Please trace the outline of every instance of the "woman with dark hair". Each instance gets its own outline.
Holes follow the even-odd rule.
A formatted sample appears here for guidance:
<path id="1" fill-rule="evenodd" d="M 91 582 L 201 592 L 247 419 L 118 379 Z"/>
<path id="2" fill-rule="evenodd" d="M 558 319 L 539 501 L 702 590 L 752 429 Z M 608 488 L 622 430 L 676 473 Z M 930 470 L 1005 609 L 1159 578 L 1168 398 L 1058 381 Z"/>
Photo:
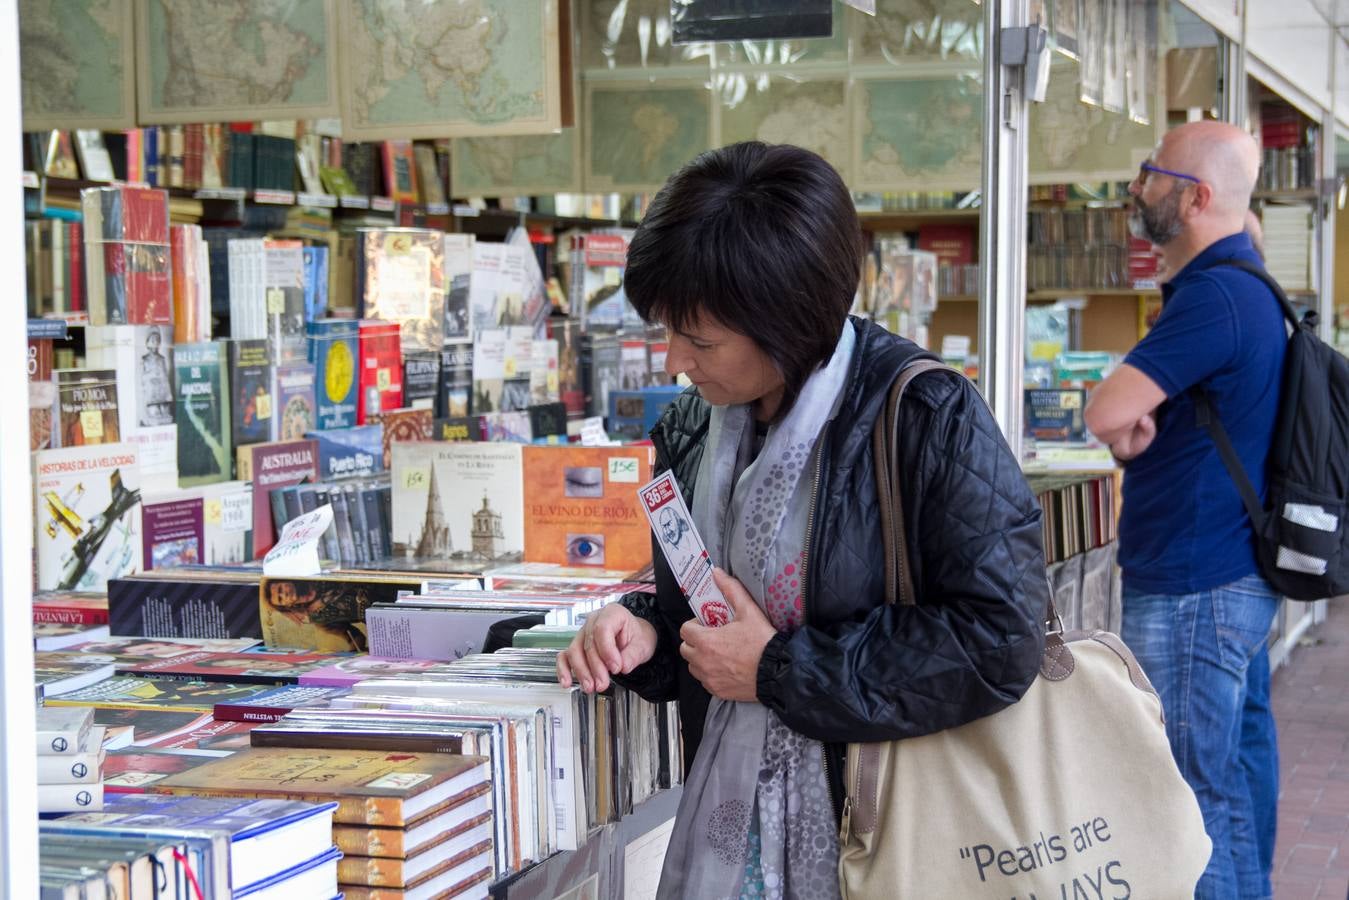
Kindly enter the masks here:
<path id="1" fill-rule="evenodd" d="M 631 594 L 591 617 L 557 663 L 561 682 L 595 691 L 617 681 L 652 701 L 679 700 L 688 773 L 660 884 L 660 897 L 838 897 L 838 833 L 845 743 L 890 740 L 936 732 L 993 713 L 1018 699 L 1032 682 L 1041 656 L 1047 596 L 1039 508 L 996 424 L 974 387 L 955 371 L 927 373 L 910 384 L 901 402 L 899 464 L 916 606 L 887 602 L 871 433 L 898 370 L 923 352 L 915 345 L 848 315 L 860 277 L 862 239 L 850 194 L 835 170 L 817 155 L 796 147 L 747 142 L 704 153 L 673 176 L 658 194 L 630 244 L 624 288 L 640 315 L 669 329 L 668 372 L 684 372 L 695 387 L 677 398 L 653 431 L 659 470 L 673 470 L 718 570 L 715 580 L 732 607 L 735 621 L 714 629 L 699 625 L 658 551 L 656 595 Z"/>

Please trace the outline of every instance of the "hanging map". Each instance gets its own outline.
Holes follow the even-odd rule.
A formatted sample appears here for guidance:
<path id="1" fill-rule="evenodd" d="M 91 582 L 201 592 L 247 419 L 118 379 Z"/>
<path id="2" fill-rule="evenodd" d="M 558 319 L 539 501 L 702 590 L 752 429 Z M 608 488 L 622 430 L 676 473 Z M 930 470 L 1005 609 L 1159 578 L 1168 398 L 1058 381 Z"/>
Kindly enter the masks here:
<path id="1" fill-rule="evenodd" d="M 558 134 L 463 138 L 453 140 L 451 156 L 451 184 L 456 196 L 483 196 L 494 197 L 557 193 L 577 193 L 581 191 L 579 129 L 569 127 Z"/>
<path id="2" fill-rule="evenodd" d="M 924 78 L 858 81 L 855 88 L 854 107 L 858 163 L 854 168 L 854 190 L 966 191 L 978 189 L 981 179 L 982 90 L 975 72 L 962 77 Z"/>
<path id="3" fill-rule="evenodd" d="M 137 0 L 137 53 L 138 121 L 144 124 L 331 117 L 337 114 L 336 26 L 334 0 Z"/>
<path id="4" fill-rule="evenodd" d="M 604 82 L 590 82 L 586 94 L 586 158 L 585 187 L 588 192 L 630 191 L 635 192 L 658 190 L 672 173 L 711 146 L 711 94 L 701 82 L 684 86 L 663 82 L 656 88 L 647 83 Z"/>
<path id="5" fill-rule="evenodd" d="M 23 125 L 24 131 L 83 128 L 105 130 L 134 128 L 135 118 L 132 7 L 126 0 L 20 0 L 18 6 Z"/>
<path id="6" fill-rule="evenodd" d="M 724 79 L 718 78 L 718 93 L 721 143 L 726 144 L 747 140 L 757 140 L 769 143 L 791 143 L 818 153 L 839 170 L 847 181 L 851 164 L 851 130 L 846 83 L 843 79 L 812 81 L 764 76 L 729 75 Z"/>
<path id="7" fill-rule="evenodd" d="M 550 133 L 562 126 L 562 77 L 559 53 L 559 21 L 557 0 L 462 0 L 428 3 L 418 0 L 341 0 L 345 76 L 342 107 L 343 136 L 350 139 L 421 138 Z"/>
<path id="8" fill-rule="evenodd" d="M 1161 136 L 1159 128 L 1152 124 L 1140 124 L 1124 114 L 1109 112 L 1081 101 L 1078 63 L 1060 57 L 1052 67 L 1045 102 L 1031 105 L 1028 134 L 1029 180 L 1031 184 L 1118 181 L 1131 180 L 1137 173 L 1139 163 L 1145 159 Z M 1154 109 L 1151 120 L 1156 123 L 1165 119 Z M 1163 99 L 1155 95 L 1150 98 L 1155 106 Z"/>

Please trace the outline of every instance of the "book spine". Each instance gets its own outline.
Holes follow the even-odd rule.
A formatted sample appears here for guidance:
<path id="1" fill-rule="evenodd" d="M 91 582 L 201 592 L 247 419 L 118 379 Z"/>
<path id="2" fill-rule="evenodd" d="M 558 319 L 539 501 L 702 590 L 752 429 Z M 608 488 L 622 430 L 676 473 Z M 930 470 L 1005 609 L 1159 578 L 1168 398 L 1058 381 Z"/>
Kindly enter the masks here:
<path id="1" fill-rule="evenodd" d="M 322 803 L 337 802 L 338 806 L 334 812 L 334 823 L 394 827 L 402 827 L 406 824 L 402 814 L 402 799 L 395 797 L 374 797 L 312 793 L 301 791 L 269 791 L 241 790 L 195 786 L 187 787 L 164 785 L 157 788 L 155 792 L 209 797 L 256 798 L 280 797 L 312 803 Z"/>
<path id="2" fill-rule="evenodd" d="M 67 813 L 100 811 L 103 807 L 103 786 L 100 782 L 90 784 L 39 784 L 37 789 L 38 811 L 42 813 Z"/>
<path id="3" fill-rule="evenodd" d="M 401 859 L 406 856 L 405 831 L 400 829 L 334 825 L 333 830 L 333 842 L 346 855 L 358 857 L 376 857 Z"/>
<path id="4" fill-rule="evenodd" d="M 272 723 L 280 721 L 291 709 L 284 707 L 252 706 L 237 704 L 217 704 L 213 710 L 213 719 L 223 721 L 235 721 L 265 723 Z"/>
<path id="5" fill-rule="evenodd" d="M 39 757 L 50 756 L 57 756 L 63 759 L 69 759 L 78 753 L 88 733 L 88 728 L 74 731 L 38 730 L 36 734 L 36 750 Z"/>
<path id="6" fill-rule="evenodd" d="M 258 747 L 331 749 L 401 752 L 459 754 L 463 752 L 463 739 L 461 735 L 446 736 L 336 733 L 331 735 L 309 731 L 291 731 L 267 729 L 254 731 L 250 733 L 251 746 Z M 279 717 L 273 721 L 281 721 Z"/>
<path id="7" fill-rule="evenodd" d="M 107 609 L 75 608 L 69 608 L 50 606 L 38 606 L 33 608 L 33 624 L 45 623 L 101 625 L 107 624 L 109 620 Z"/>
<path id="8" fill-rule="evenodd" d="M 356 856 L 347 856 L 338 861 L 338 882 L 365 886 L 405 888 L 404 867 L 404 860 Z"/>
<path id="9" fill-rule="evenodd" d="M 102 752 L 68 755 L 40 755 L 37 759 L 37 778 L 40 785 L 92 784 L 101 781 Z"/>

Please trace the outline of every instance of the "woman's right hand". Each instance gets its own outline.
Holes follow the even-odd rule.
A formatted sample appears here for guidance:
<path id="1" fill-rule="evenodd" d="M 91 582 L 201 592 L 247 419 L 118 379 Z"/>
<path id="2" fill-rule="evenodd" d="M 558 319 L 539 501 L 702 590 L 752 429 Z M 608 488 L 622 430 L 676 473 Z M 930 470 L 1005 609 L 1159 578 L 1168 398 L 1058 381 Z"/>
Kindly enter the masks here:
<path id="1" fill-rule="evenodd" d="M 650 623 L 634 615 L 619 603 L 612 603 L 588 617 L 572 643 L 557 656 L 557 669 L 560 685 L 570 687 L 575 680 L 585 692 L 603 691 L 608 687 L 611 673 L 627 673 L 651 659 L 657 647 L 657 632 Z"/>

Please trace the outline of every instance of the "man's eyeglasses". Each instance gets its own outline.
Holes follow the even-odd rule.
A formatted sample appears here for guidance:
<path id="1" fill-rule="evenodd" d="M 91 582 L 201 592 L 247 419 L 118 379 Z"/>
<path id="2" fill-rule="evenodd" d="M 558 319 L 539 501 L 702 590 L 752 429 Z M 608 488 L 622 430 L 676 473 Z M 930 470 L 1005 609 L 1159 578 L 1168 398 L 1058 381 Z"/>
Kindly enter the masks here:
<path id="1" fill-rule="evenodd" d="M 1137 180 L 1140 186 L 1146 183 L 1150 173 L 1165 175 L 1199 184 L 1201 183 L 1201 179 L 1192 175 L 1166 169 L 1145 162 L 1140 164 Z"/>

